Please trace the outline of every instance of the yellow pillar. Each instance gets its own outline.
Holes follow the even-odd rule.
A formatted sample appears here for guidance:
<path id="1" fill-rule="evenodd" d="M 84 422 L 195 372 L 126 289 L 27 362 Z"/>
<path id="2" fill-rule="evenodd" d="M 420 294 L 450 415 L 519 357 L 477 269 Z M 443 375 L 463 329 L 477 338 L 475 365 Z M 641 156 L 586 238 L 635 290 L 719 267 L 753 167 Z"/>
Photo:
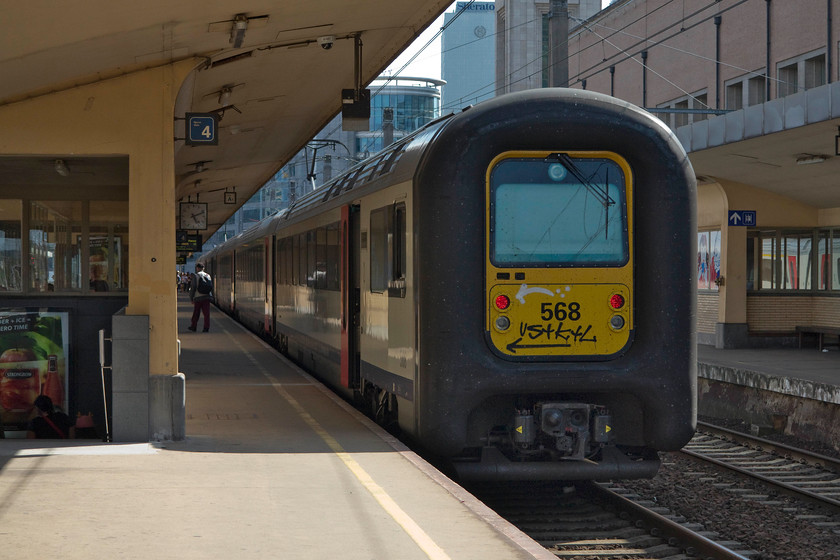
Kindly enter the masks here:
<path id="1" fill-rule="evenodd" d="M 183 81 L 198 62 L 191 59 L 179 62 L 61 91 L 0 107 L 0 153 L 28 155 L 127 155 L 129 159 L 129 272 L 128 315 L 148 315 L 151 328 L 149 343 L 149 367 L 151 375 L 173 375 L 178 372 L 177 339 L 177 295 L 173 276 L 175 257 L 174 100 Z"/>

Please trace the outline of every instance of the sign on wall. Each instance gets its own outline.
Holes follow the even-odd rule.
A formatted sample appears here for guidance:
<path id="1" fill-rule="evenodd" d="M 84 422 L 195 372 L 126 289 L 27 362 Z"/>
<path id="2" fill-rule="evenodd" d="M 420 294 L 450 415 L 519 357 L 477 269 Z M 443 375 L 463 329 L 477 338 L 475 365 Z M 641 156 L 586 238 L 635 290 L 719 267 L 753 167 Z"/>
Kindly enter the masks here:
<path id="1" fill-rule="evenodd" d="M 728 210 L 728 224 L 731 226 L 757 226 L 757 212 L 753 210 Z"/>
<path id="2" fill-rule="evenodd" d="M 0 415 L 3 425 L 24 428 L 36 414 L 33 402 L 41 394 L 49 396 L 56 408 L 66 412 L 68 408 L 69 313 L 44 311 L 38 312 L 10 311 L 0 311 Z"/>

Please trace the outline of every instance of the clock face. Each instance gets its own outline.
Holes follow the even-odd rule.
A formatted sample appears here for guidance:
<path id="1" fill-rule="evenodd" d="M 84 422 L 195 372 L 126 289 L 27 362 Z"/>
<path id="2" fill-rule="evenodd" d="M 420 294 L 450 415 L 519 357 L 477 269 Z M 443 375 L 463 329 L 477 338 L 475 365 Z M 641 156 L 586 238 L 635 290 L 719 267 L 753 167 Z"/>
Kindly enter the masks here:
<path id="1" fill-rule="evenodd" d="M 181 203 L 179 216 L 180 220 L 180 228 L 187 230 L 203 230 L 207 229 L 207 203 Z"/>

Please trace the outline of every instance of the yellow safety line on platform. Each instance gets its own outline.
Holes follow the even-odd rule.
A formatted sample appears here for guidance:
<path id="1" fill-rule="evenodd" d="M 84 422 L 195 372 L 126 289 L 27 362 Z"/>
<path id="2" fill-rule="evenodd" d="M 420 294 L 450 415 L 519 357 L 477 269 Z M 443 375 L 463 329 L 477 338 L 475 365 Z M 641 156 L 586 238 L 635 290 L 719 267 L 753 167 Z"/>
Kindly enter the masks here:
<path id="1" fill-rule="evenodd" d="M 290 404 L 307 424 L 329 447 L 342 461 L 345 465 L 381 506 L 422 550 L 432 560 L 452 560 L 433 540 L 389 495 L 382 487 L 378 485 L 362 467 L 343 448 L 305 409 L 293 396 L 288 393 L 281 383 L 256 360 L 241 344 L 235 337 L 230 337 L 248 359 L 270 382 L 279 395 Z"/>

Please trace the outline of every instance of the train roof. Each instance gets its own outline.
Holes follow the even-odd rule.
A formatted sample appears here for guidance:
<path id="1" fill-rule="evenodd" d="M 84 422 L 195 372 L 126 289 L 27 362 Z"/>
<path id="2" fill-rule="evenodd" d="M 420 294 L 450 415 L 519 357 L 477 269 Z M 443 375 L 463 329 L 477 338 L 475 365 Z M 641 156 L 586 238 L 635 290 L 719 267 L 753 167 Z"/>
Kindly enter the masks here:
<path id="1" fill-rule="evenodd" d="M 347 198 L 355 198 L 364 187 L 377 183 L 387 177 L 390 183 L 411 179 L 425 147 L 441 128 L 454 114 L 450 114 L 433 121 L 395 142 L 369 158 L 365 159 L 323 185 L 292 203 L 289 207 L 264 219 L 256 225 L 206 252 L 205 255 L 213 255 L 273 233 L 278 229 L 305 217 L 315 210 L 322 211 L 325 205 L 342 205 Z"/>
<path id="2" fill-rule="evenodd" d="M 390 184 L 411 179 L 426 145 L 453 115 L 449 114 L 429 123 L 416 131 L 392 144 L 373 156 L 357 164 L 317 189 L 294 202 L 288 209 L 277 216 L 273 222 L 278 227 L 282 227 L 297 220 L 305 218 L 314 209 L 323 210 L 324 206 L 341 205 L 347 200 L 360 196 L 360 192 L 386 178 Z"/>

